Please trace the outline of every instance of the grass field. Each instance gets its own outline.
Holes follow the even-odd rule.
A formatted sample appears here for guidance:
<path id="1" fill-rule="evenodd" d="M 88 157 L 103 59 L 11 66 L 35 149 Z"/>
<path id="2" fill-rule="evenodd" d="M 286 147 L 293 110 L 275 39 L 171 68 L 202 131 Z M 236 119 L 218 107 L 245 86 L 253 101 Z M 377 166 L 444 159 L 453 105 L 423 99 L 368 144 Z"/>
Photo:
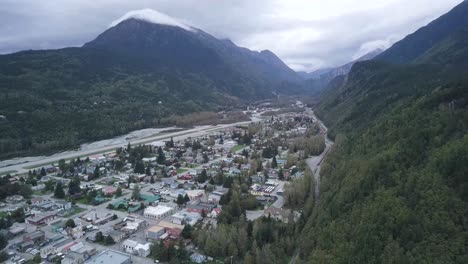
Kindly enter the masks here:
<path id="1" fill-rule="evenodd" d="M 234 146 L 231 150 L 232 152 L 236 152 L 246 147 L 246 145 L 236 145 L 238 146 Z"/>
<path id="2" fill-rule="evenodd" d="M 182 168 L 178 168 L 177 171 L 177 173 L 180 173 L 178 174 L 183 173 L 188 171 L 188 169 Z"/>

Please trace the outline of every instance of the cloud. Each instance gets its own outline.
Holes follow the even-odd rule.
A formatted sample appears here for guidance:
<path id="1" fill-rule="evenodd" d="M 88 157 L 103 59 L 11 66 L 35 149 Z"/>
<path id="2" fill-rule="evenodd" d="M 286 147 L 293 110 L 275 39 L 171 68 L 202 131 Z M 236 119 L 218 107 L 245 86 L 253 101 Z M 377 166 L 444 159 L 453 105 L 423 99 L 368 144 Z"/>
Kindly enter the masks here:
<path id="1" fill-rule="evenodd" d="M 183 23 L 174 18 L 162 13 L 155 10 L 149 9 L 143 9 L 137 10 L 130 11 L 118 19 L 114 21 L 110 24 L 110 27 L 114 27 L 121 22 L 128 19 L 133 18 L 157 24 L 161 24 L 166 25 L 178 27 L 188 30 L 193 31 L 194 29 L 190 26 Z"/>
<path id="2" fill-rule="evenodd" d="M 313 0 L 222 0 L 134 0 L 130 1 L 124 0 L 43 0 L 39 1 L 23 0 L 2 0 L 0 7 L 0 53 L 7 53 L 27 49 L 41 49 L 80 46 L 94 38 L 108 28 L 112 22 L 133 10 L 150 9 L 157 10 L 157 21 L 177 25 L 193 26 L 199 28 L 220 38 L 228 38 L 237 44 L 255 50 L 270 49 L 294 69 L 310 71 L 319 68 L 341 65 L 350 61 L 375 47 L 386 47 L 446 12 L 463 0 L 434 1 L 430 0 L 331 0 L 327 1 Z"/>

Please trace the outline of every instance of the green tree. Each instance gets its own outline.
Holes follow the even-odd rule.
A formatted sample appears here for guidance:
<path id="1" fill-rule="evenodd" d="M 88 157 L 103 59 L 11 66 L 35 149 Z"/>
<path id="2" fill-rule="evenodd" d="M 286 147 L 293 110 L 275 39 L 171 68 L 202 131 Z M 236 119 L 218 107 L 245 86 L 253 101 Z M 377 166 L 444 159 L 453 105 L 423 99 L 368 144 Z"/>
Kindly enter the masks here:
<path id="1" fill-rule="evenodd" d="M 4 249 L 8 244 L 8 241 L 4 234 L 0 233 L 0 251 Z"/>
<path id="2" fill-rule="evenodd" d="M 180 206 L 184 204 L 185 202 L 184 198 L 180 193 L 177 198 L 177 204 Z"/>
<path id="3" fill-rule="evenodd" d="M 107 235 L 104 239 L 104 244 L 108 245 L 112 245 L 116 243 L 115 242 L 113 238 L 109 235 Z"/>
<path id="4" fill-rule="evenodd" d="M 186 203 L 190 202 L 190 198 L 189 198 L 188 194 L 185 194 L 184 199 L 184 203 Z"/>
<path id="5" fill-rule="evenodd" d="M 200 183 L 205 183 L 208 178 L 207 174 L 206 169 L 203 169 L 200 175 L 198 176 L 197 181 Z"/>
<path id="6" fill-rule="evenodd" d="M 181 233 L 181 236 L 185 239 L 193 238 L 192 237 L 192 227 L 190 225 L 186 224 L 183 229 Z"/>
<path id="7" fill-rule="evenodd" d="M 159 147 L 158 150 L 157 163 L 160 164 L 164 164 L 166 160 L 166 158 L 164 153 L 161 147 Z"/>
<path id="8" fill-rule="evenodd" d="M 147 176 L 151 176 L 151 169 L 149 165 L 146 167 L 145 175 L 146 174 Z"/>
<path id="9" fill-rule="evenodd" d="M 99 165 L 97 165 L 94 170 L 94 173 L 93 174 L 95 178 L 99 178 L 100 176 L 100 169 Z"/>
<path id="10" fill-rule="evenodd" d="M 67 168 L 66 163 L 64 159 L 60 159 L 58 163 L 59 169 L 61 172 L 65 172 Z"/>
<path id="11" fill-rule="evenodd" d="M 65 197 L 65 193 L 63 189 L 62 183 L 61 182 L 57 182 L 54 193 L 54 197 L 60 199 L 66 198 Z"/>
<path id="12" fill-rule="evenodd" d="M 141 199 L 140 196 L 140 189 L 139 185 L 136 184 L 134 187 L 131 198 L 137 201 L 139 201 Z"/>
<path id="13" fill-rule="evenodd" d="M 72 195 L 76 194 L 81 193 L 81 186 L 80 188 L 81 183 L 79 177 L 75 177 L 70 181 L 69 185 L 68 194 L 70 195 Z"/>
<path id="14" fill-rule="evenodd" d="M 278 179 L 280 180 L 284 180 L 284 176 L 283 169 L 281 168 L 278 173 Z"/>
<path id="15" fill-rule="evenodd" d="M 68 228 L 75 228 L 76 226 L 76 225 L 73 219 L 68 219 L 65 224 L 65 227 Z"/>
<path id="16" fill-rule="evenodd" d="M 140 159 L 136 161 L 134 169 L 134 173 L 140 174 L 144 174 L 145 172 L 145 168 L 142 160 Z"/>
<path id="17" fill-rule="evenodd" d="M 41 176 L 43 177 L 47 175 L 47 173 L 44 167 L 42 167 L 40 173 Z"/>
<path id="18" fill-rule="evenodd" d="M 104 239 L 103 233 L 100 231 L 98 231 L 95 236 L 96 243 L 97 242 L 102 242 Z"/>
<path id="19" fill-rule="evenodd" d="M 122 196 L 122 188 L 120 187 L 118 187 L 116 191 L 116 197 L 118 197 Z"/>
<path id="20" fill-rule="evenodd" d="M 277 163 L 276 156 L 274 156 L 271 163 L 271 167 L 273 168 L 277 168 Z"/>

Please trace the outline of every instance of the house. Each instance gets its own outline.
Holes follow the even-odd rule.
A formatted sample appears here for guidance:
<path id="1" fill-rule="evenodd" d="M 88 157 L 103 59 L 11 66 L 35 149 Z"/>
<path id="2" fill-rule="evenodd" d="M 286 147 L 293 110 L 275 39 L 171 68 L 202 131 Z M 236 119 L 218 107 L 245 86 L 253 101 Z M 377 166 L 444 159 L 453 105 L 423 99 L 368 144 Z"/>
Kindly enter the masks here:
<path id="1" fill-rule="evenodd" d="M 26 227 L 22 226 L 13 226 L 9 228 L 8 233 L 8 238 L 13 238 L 22 234 L 26 231 Z"/>
<path id="2" fill-rule="evenodd" d="M 50 212 L 46 212 L 38 214 L 33 215 L 25 219 L 26 222 L 30 224 L 38 226 L 43 225 L 49 223 L 54 220 L 57 216 L 57 212 L 56 211 L 52 211 Z"/>
<path id="3" fill-rule="evenodd" d="M 25 242 L 32 241 L 34 245 L 35 244 L 39 243 L 45 240 L 45 235 L 44 231 L 38 230 L 31 233 L 27 234 L 26 233 L 23 237 L 23 242 Z"/>
<path id="4" fill-rule="evenodd" d="M 293 220 L 297 219 L 297 215 L 289 209 L 278 208 L 273 206 L 270 206 L 270 207 L 264 210 L 264 216 L 273 218 L 280 221 L 287 223 L 291 220 Z"/>
<path id="5" fill-rule="evenodd" d="M 159 206 L 150 206 L 144 209 L 144 216 L 148 218 L 155 219 L 160 219 L 170 215 L 173 211 L 173 208 L 162 205 L 157 205 Z"/>
<path id="6" fill-rule="evenodd" d="M 190 260 L 195 263 L 204 263 L 207 259 L 207 257 L 198 253 L 192 253 L 194 254 L 190 255 Z"/>
<path id="7" fill-rule="evenodd" d="M 157 225 L 164 228 L 166 232 L 170 238 L 176 240 L 180 238 L 180 235 L 184 227 L 185 226 L 171 223 L 164 221 L 162 221 L 157 224 Z"/>
<path id="8" fill-rule="evenodd" d="M 14 203 L 13 204 L 22 202 L 24 200 L 23 196 L 19 195 L 12 195 L 14 196 L 10 196 L 6 198 L 6 201 L 10 203 Z"/>
<path id="9" fill-rule="evenodd" d="M 131 255 L 121 252 L 113 250 L 106 250 L 85 262 L 85 264 L 132 264 Z"/>
<path id="10" fill-rule="evenodd" d="M 221 208 L 214 208 L 210 214 L 208 214 L 208 217 L 215 218 L 217 218 L 221 212 Z"/>
<path id="11" fill-rule="evenodd" d="M 150 249 L 151 243 L 141 244 L 133 240 L 127 239 L 122 244 L 122 248 L 126 253 L 133 254 L 138 256 L 145 257 L 149 255 L 150 253 Z"/>
<path id="12" fill-rule="evenodd" d="M 177 212 L 171 216 L 171 222 L 175 224 L 181 225 L 188 224 L 193 226 L 194 225 L 200 220 L 202 219 L 201 215 L 198 213 L 194 212 L 190 212 L 186 210 L 181 210 L 183 211 Z"/>
<path id="13" fill-rule="evenodd" d="M 201 214 L 202 214 L 203 210 L 206 214 L 210 213 L 215 206 L 214 204 L 210 203 L 201 202 L 197 202 L 195 203 L 191 203 L 186 206 L 186 210 L 189 212 L 195 212 Z"/>
<path id="14" fill-rule="evenodd" d="M 63 264 L 80 264 L 84 263 L 85 259 L 84 256 L 75 252 L 68 252 L 65 256 L 60 263 Z"/>
<path id="15" fill-rule="evenodd" d="M 185 192 L 190 199 L 190 200 L 194 200 L 198 199 L 202 197 L 204 193 L 204 190 L 186 190 Z"/>
<path id="16" fill-rule="evenodd" d="M 150 240 L 159 240 L 163 234 L 167 233 L 166 232 L 165 228 L 157 225 L 152 227 L 150 227 L 147 231 L 146 229 L 145 235 L 146 233 L 146 238 Z"/>
<path id="17" fill-rule="evenodd" d="M 116 230 L 111 229 L 104 232 L 103 235 L 108 236 L 109 236 L 117 243 L 123 240 L 126 236 L 127 235 L 123 232 Z"/>
<path id="18" fill-rule="evenodd" d="M 109 196 L 113 195 L 117 192 L 117 188 L 113 186 L 106 186 L 102 188 L 102 191 L 105 196 Z"/>
<path id="19" fill-rule="evenodd" d="M 52 255 L 60 253 L 65 253 L 74 245 L 78 243 L 73 240 L 74 239 L 62 237 L 61 239 L 54 241 L 50 242 L 46 245 L 41 248 L 40 252 L 41 258 L 46 258 L 50 255 Z"/>

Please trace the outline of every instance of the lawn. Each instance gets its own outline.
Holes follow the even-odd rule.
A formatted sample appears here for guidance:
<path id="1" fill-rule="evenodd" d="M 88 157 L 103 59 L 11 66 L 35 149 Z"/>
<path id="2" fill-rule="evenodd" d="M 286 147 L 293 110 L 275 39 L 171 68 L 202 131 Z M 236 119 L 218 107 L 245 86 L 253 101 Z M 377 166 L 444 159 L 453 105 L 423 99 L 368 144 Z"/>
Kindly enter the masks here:
<path id="1" fill-rule="evenodd" d="M 188 171 L 188 169 L 180 168 L 178 168 L 177 171 L 178 174 L 180 174 Z"/>
<path id="2" fill-rule="evenodd" d="M 231 150 L 232 152 L 236 152 L 246 147 L 246 145 L 241 144 L 243 145 L 238 145 L 233 147 Z"/>

